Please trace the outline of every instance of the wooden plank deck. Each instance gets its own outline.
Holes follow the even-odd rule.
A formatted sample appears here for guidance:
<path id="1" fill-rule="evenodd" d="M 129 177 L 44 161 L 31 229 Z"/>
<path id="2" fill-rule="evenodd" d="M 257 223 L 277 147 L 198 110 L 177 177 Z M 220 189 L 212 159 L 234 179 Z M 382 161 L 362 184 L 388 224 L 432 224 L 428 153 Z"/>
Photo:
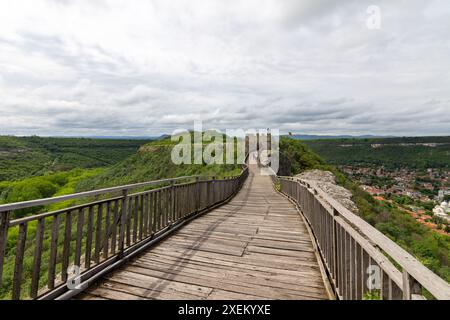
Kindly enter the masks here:
<path id="1" fill-rule="evenodd" d="M 306 226 L 295 207 L 286 199 L 274 190 L 269 177 L 257 175 L 256 167 L 251 166 L 250 175 L 241 191 L 228 203 L 194 220 L 157 245 L 108 275 L 75 299 L 236 299 L 240 300 L 253 299 L 329 299 L 311 239 Z"/>

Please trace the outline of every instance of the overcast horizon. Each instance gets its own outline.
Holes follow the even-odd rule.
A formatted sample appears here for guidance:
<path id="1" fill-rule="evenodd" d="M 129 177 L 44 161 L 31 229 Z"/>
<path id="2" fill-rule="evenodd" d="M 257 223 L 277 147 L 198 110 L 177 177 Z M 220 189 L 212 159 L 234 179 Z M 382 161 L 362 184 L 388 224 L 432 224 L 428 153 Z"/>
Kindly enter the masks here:
<path id="1" fill-rule="evenodd" d="M 272 128 L 303 135 L 348 135 L 415 136 L 450 135 L 450 4 L 444 0 L 401 0 L 397 1 L 335 0 L 269 0 L 225 1 L 207 0 L 149 1 L 59 0 L 16 1 L 0 0 L 0 135 L 83 136 L 156 136 L 169 133 L 178 128 L 193 129 L 194 120 L 202 120 L 204 128 L 230 129 L 235 128 Z M 367 7 L 377 5 L 381 11 L 380 29 L 369 29 Z"/>

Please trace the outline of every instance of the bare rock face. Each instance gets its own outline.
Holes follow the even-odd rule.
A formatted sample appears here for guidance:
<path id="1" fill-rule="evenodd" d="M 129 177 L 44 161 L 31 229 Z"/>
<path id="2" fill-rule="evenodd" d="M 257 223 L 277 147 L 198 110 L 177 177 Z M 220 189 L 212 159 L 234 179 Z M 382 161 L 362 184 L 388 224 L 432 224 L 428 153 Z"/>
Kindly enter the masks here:
<path id="1" fill-rule="evenodd" d="M 336 184 L 335 177 L 330 171 L 326 171 L 318 170 L 314 169 L 316 170 L 309 170 L 305 171 L 300 174 L 296 175 L 295 177 L 305 180 L 309 180 L 317 182 L 326 183 Z"/>
<path id="2" fill-rule="evenodd" d="M 338 185 L 337 185 L 334 174 L 328 171 L 316 170 L 309 170 L 295 176 L 300 179 L 315 182 L 317 186 L 353 213 L 358 214 L 358 208 L 352 200 L 352 193 L 348 190 Z"/>

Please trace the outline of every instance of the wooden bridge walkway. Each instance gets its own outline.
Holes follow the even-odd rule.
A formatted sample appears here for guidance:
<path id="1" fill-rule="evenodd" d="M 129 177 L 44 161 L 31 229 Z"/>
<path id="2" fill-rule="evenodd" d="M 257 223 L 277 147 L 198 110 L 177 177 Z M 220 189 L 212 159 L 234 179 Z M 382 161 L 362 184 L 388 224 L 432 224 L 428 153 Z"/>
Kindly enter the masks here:
<path id="1" fill-rule="evenodd" d="M 223 178 L 192 176 L 149 181 L 43 199 L 0 205 L 0 287 L 12 300 L 31 299 L 47 300 L 60 299 L 320 299 L 359 300 L 369 298 L 388 300 L 425 299 L 423 290 L 437 299 L 450 300 L 450 284 L 435 274 L 393 241 L 331 197 L 313 182 L 292 177 L 277 177 L 260 176 L 258 166 L 244 164 L 239 175 Z M 39 207 L 71 200 L 72 206 L 54 211 L 41 212 Z M 39 213 L 22 217 L 17 210 L 36 208 Z M 272 184 L 273 178 L 283 195 L 275 191 Z M 258 158 L 256 151 L 249 154 L 251 161 Z M 302 214 L 297 210 L 294 202 L 301 208 Z"/>
<path id="2" fill-rule="evenodd" d="M 250 166 L 250 175 L 239 193 L 228 203 L 192 221 L 175 233 L 118 269 L 107 275 L 75 299 L 263 299 L 328 299 L 329 297 L 318 261 L 316 251 L 305 223 L 293 204 L 274 190 L 270 177 L 257 175 L 257 166 Z"/>

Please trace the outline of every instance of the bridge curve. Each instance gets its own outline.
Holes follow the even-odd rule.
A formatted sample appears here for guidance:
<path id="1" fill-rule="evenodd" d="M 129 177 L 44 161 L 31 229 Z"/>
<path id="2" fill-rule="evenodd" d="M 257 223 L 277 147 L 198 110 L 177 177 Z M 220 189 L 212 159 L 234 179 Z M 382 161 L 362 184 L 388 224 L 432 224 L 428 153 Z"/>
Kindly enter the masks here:
<path id="1" fill-rule="evenodd" d="M 229 202 L 197 218 L 171 235 L 155 246 L 150 248 L 124 265 L 107 275 L 81 294 L 75 299 L 280 299 L 328 299 L 333 296 L 327 291 L 316 250 L 307 227 L 299 212 L 291 202 L 274 190 L 270 177 L 260 175 L 257 165 L 249 165 L 249 176 L 238 194 Z"/>
<path id="2" fill-rule="evenodd" d="M 442 300 L 450 300 L 450 285 L 397 244 L 332 198 L 313 182 L 290 177 L 260 175 L 259 166 L 244 164 L 239 175 L 223 178 L 191 176 L 145 182 L 43 199 L 0 205 L 0 291 L 8 293 L 11 299 L 172 299 L 322 299 L 335 298 L 341 300 L 381 299 L 422 299 L 432 297 Z M 54 211 L 41 211 L 41 207 L 58 202 L 62 208 L 68 199 L 72 206 Z M 36 207 L 39 213 L 17 218 L 15 212 Z"/>

